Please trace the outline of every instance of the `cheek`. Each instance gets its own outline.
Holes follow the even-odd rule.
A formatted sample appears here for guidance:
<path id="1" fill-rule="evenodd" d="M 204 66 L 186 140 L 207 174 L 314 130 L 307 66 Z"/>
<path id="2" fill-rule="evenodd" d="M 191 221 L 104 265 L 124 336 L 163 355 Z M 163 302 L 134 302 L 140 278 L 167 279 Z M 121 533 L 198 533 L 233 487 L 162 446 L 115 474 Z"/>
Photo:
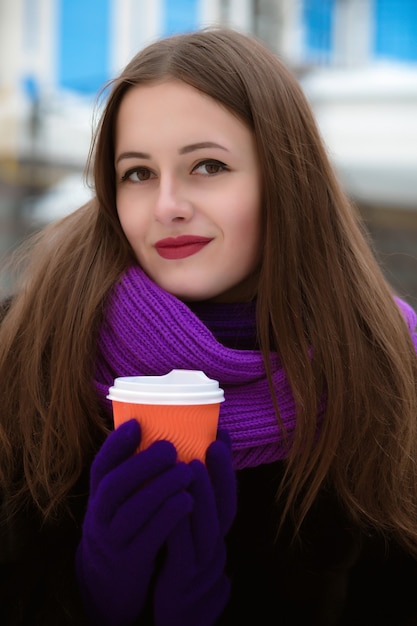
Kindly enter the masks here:
<path id="1" fill-rule="evenodd" d="M 145 227 L 144 223 L 143 216 L 134 206 L 130 206 L 124 202 L 117 202 L 117 212 L 121 226 L 127 238 L 132 245 L 134 239 L 142 235 Z"/>
<path id="2" fill-rule="evenodd" d="M 261 239 L 260 238 L 260 229 L 259 220 L 252 213 L 248 215 L 241 215 L 239 220 L 235 220 L 229 223 L 228 228 L 228 234 L 225 233 L 225 244 L 227 241 L 227 255 L 230 263 L 234 265 L 238 273 L 244 275 L 254 270 L 259 260 Z"/>
<path id="3" fill-rule="evenodd" d="M 231 222 L 229 228 L 235 240 L 239 239 L 240 242 L 249 250 L 258 249 L 260 243 L 261 221 L 260 206 L 257 198 L 253 198 L 250 202 L 241 205 L 236 211 L 237 219 Z"/>
<path id="4" fill-rule="evenodd" d="M 260 254 L 260 247 L 261 243 L 260 236 L 260 231 L 257 224 L 256 224 L 252 223 L 248 224 L 244 231 L 244 237 L 246 253 L 243 262 L 247 261 L 246 262 L 247 267 L 252 270 L 257 264 L 259 260 Z"/>

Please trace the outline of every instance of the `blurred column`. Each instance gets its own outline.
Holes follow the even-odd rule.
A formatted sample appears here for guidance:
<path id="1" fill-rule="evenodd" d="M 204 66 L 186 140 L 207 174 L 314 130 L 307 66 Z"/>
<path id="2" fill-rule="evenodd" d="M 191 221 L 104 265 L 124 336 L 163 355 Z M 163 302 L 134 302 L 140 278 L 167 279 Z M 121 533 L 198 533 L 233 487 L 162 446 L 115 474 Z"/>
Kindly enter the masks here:
<path id="1" fill-rule="evenodd" d="M 162 20 L 162 0 L 154 0 L 147 2 L 140 2 L 136 0 L 112 0 L 111 55 L 111 69 L 113 76 L 117 75 L 138 51 L 160 36 Z"/>
<path id="2" fill-rule="evenodd" d="M 6 85 L 13 85 L 15 78 L 18 73 L 20 61 L 20 57 L 19 52 L 21 48 L 21 32 L 20 28 L 22 8 L 21 4 L 21 0 L 0 0 L 0 84 L 3 88 Z"/>
<path id="3" fill-rule="evenodd" d="M 301 0 L 253 0 L 253 30 L 254 34 L 264 41 L 269 48 L 276 54 L 285 58 L 293 64 L 301 57 L 302 36 L 301 27 Z"/>
<path id="4" fill-rule="evenodd" d="M 200 0 L 200 22 L 202 27 L 212 24 L 216 24 L 230 27 L 245 32 L 253 32 L 254 6 L 254 0 Z"/>
<path id="5" fill-rule="evenodd" d="M 253 0 L 230 0 L 229 5 L 228 25 L 231 27 L 244 32 L 253 32 L 253 21 L 254 17 L 253 4 Z"/>
<path id="6" fill-rule="evenodd" d="M 200 18 L 199 16 L 201 27 L 205 27 L 214 24 L 219 24 L 222 19 L 222 6 L 224 3 L 220 0 L 200 0 L 199 6 Z"/>
<path id="7" fill-rule="evenodd" d="M 19 108 L 18 101 L 18 85 L 21 62 L 21 31 L 20 27 L 21 19 L 21 1 L 0 0 L 0 158 L 3 166 L 6 170 L 6 176 L 9 168 L 14 169 L 16 163 L 18 122 L 17 116 Z"/>
<path id="8" fill-rule="evenodd" d="M 16 240 L 16 218 L 19 200 L 18 173 L 18 160 L 19 112 L 21 105 L 19 94 L 19 77 L 21 65 L 21 17 L 22 13 L 21 0 L 0 0 L 0 252 L 2 256 L 12 248 Z M 0 286 L 4 288 L 3 281 L 8 278 L 1 274 L 0 279 Z"/>
<path id="9" fill-rule="evenodd" d="M 369 61 L 370 57 L 371 44 L 373 36 L 373 0 L 336 0 L 335 7 L 333 39 L 334 60 L 334 64 L 344 67 L 352 67 L 364 65 Z"/>
<path id="10" fill-rule="evenodd" d="M 137 30 L 141 28 L 141 21 L 138 26 L 133 20 L 133 0 L 113 0 L 111 7 L 110 46 L 110 68 L 113 75 L 118 75 L 124 67 L 132 55 L 132 34 L 131 30 Z"/>
<path id="11" fill-rule="evenodd" d="M 303 62 L 303 41 L 302 0 L 280 0 L 280 2 L 275 2 L 278 10 L 278 33 L 275 51 L 293 66 L 300 66 Z"/>

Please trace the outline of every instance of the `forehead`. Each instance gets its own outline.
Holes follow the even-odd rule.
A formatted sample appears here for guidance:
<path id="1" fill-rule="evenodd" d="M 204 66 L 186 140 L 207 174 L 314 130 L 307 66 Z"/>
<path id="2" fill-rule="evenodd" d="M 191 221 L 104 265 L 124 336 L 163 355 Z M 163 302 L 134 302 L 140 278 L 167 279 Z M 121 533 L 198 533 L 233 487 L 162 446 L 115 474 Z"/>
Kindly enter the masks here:
<path id="1" fill-rule="evenodd" d="M 120 105 L 116 121 L 116 143 L 124 142 L 130 142 L 139 137 L 143 140 L 156 141 L 158 136 L 159 140 L 182 136 L 186 141 L 188 135 L 193 139 L 195 134 L 220 135 L 224 138 L 230 137 L 232 140 L 239 141 L 252 135 L 251 130 L 233 113 L 212 97 L 179 80 L 166 80 L 161 82 L 131 87 L 126 93 Z"/>
<path id="2" fill-rule="evenodd" d="M 186 83 L 176 79 L 170 79 L 159 82 L 131 87 L 124 96 L 120 104 L 117 116 L 117 123 L 129 118 L 139 121 L 146 115 L 147 120 L 161 116 L 175 116 L 188 117 L 192 120 L 206 115 L 222 118 L 237 119 L 236 115 L 215 99 Z"/>

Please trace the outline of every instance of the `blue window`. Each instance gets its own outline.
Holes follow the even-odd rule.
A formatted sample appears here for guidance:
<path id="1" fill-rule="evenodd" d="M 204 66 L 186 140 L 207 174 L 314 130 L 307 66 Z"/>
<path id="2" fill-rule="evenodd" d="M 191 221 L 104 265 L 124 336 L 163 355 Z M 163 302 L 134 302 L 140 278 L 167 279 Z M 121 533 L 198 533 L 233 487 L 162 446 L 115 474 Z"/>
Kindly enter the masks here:
<path id="1" fill-rule="evenodd" d="M 333 46 L 332 40 L 334 9 L 335 0 L 304 0 L 303 7 L 302 17 L 305 36 L 305 62 L 327 62 L 330 60 Z"/>
<path id="2" fill-rule="evenodd" d="M 58 80 L 60 87 L 82 93 L 89 94 L 96 93 L 108 78 L 108 72 L 110 65 L 109 56 L 110 0 L 59 0 L 58 5 L 59 14 L 58 21 Z"/>
<path id="3" fill-rule="evenodd" d="M 374 52 L 376 56 L 389 59 L 395 59 L 403 61 L 417 61 L 417 0 L 375 0 L 375 17 L 376 31 L 374 46 Z"/>
<path id="4" fill-rule="evenodd" d="M 162 4 L 162 36 L 168 36 L 172 34 L 186 32 L 197 29 L 199 27 L 198 18 L 198 8 L 199 0 L 164 0 Z"/>

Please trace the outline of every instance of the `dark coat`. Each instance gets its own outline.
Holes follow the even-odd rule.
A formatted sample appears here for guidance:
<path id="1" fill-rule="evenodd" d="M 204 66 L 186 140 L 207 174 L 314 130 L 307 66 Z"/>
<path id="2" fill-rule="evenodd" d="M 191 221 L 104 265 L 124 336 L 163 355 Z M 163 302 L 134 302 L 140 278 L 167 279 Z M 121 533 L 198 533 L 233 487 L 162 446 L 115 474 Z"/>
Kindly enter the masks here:
<path id="1" fill-rule="evenodd" d="M 375 537 L 362 535 L 349 529 L 337 507 L 335 499 L 322 494 L 308 518 L 304 533 L 304 543 L 292 545 L 286 534 L 274 545 L 276 521 L 279 511 L 274 498 L 280 463 L 238 471 L 239 497 L 238 515 L 228 538 L 228 571 L 232 581 L 232 592 L 229 606 L 218 624 L 293 626 L 417 626 L 417 564 L 394 546 L 385 547 L 383 542 Z M 0 624 L 6 626 L 81 626 L 88 623 L 83 613 L 74 573 L 74 553 L 80 537 L 82 517 L 87 498 L 86 487 L 88 482 L 85 476 L 78 486 L 79 495 L 74 499 L 74 519 L 65 519 L 42 528 L 34 511 L 22 514 L 11 527 L 1 524 L 0 549 Z M 145 626 L 152 624 L 151 618 L 145 618 L 139 623 Z"/>
<path id="2" fill-rule="evenodd" d="M 352 528 L 340 510 L 335 494 L 322 492 L 308 516 L 302 532 L 301 542 L 291 542 L 291 528 L 287 526 L 277 542 L 275 536 L 277 524 L 281 516 L 282 503 L 276 502 L 275 495 L 283 469 L 282 463 L 275 463 L 238 471 L 238 513 L 228 538 L 228 555 L 227 570 L 232 582 L 231 600 L 218 625 L 285 626 L 417 626 L 417 562 L 394 545 L 385 544 L 381 538 Z M 82 522 L 88 498 L 88 467 L 71 495 L 72 514 L 43 526 L 35 508 L 21 512 L 10 525 L 4 521 L 8 503 L 5 493 L 0 491 L 0 626 L 83 626 L 89 623 L 84 614 L 75 576 L 74 555 L 81 536 Z M 151 626 L 153 622 L 150 614 L 141 618 L 140 626 Z"/>
<path id="3" fill-rule="evenodd" d="M 417 562 L 401 551 L 398 546 L 388 545 L 380 538 L 351 528 L 339 508 L 336 497 L 323 492 L 308 515 L 300 542 L 291 543 L 291 529 L 287 527 L 280 539 L 275 543 L 276 524 L 280 514 L 280 504 L 275 503 L 275 493 L 280 471 L 280 463 L 239 471 L 239 512 L 229 539 L 229 572 L 233 581 L 231 601 L 224 617 L 219 623 L 223 626 L 233 623 L 284 626 L 417 626 Z"/>

